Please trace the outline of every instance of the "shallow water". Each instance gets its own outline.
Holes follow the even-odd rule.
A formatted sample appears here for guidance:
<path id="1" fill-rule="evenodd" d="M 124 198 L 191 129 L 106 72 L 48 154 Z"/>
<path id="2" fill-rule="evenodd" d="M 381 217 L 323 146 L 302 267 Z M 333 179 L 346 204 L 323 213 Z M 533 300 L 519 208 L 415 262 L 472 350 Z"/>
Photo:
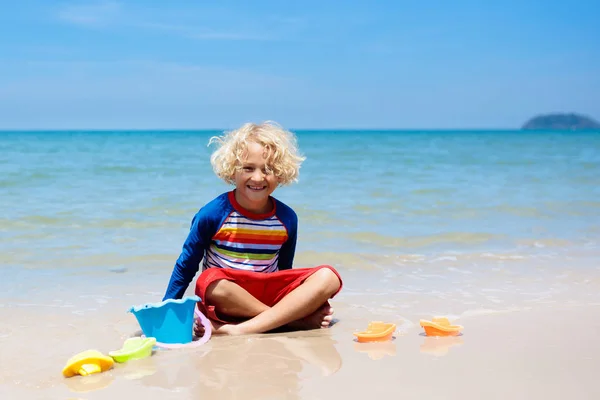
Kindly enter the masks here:
<path id="1" fill-rule="evenodd" d="M 401 284 L 414 284 L 422 290 L 452 291 L 443 279 L 452 279 L 458 269 L 473 275 L 483 270 L 492 276 L 495 269 L 518 275 L 535 287 L 534 264 L 553 271 L 542 278 L 589 269 L 598 272 L 592 261 L 599 251 L 600 225 L 600 133 L 482 132 L 307 131 L 298 133 L 300 149 L 308 157 L 301 170 L 300 182 L 277 190 L 274 195 L 294 208 L 300 217 L 297 265 L 333 264 L 342 270 L 358 292 L 376 286 L 389 291 Z M 205 203 L 230 188 L 216 178 L 210 169 L 208 139 L 219 132 L 113 132 L 5 132 L 0 134 L 0 186 L 3 212 L 0 216 L 0 291 L 5 305 L 28 293 L 43 276 L 44 290 L 67 301 L 61 287 L 133 284 L 142 291 L 159 292 L 163 291 L 194 213 Z M 429 276 L 441 277 L 441 284 Z"/>

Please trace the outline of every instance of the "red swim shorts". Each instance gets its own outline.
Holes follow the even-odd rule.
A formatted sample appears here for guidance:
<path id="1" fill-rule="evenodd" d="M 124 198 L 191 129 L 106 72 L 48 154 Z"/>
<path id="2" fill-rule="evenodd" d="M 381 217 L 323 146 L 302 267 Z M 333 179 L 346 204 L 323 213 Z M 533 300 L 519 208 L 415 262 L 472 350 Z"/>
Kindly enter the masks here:
<path id="1" fill-rule="evenodd" d="M 199 308 L 208 318 L 225 323 L 235 321 L 235 319 L 219 313 L 215 309 L 214 305 L 205 303 L 205 296 L 206 290 L 210 284 L 218 280 L 225 279 L 234 282 L 246 290 L 253 296 L 267 306 L 271 307 L 277 303 L 284 297 L 304 282 L 307 278 L 320 269 L 324 268 L 328 268 L 337 275 L 340 282 L 340 288 L 332 297 L 336 295 L 341 290 L 342 284 L 342 280 L 338 272 L 332 267 L 328 265 L 323 265 L 312 268 L 305 268 L 284 270 L 271 273 L 264 273 L 224 268 L 211 268 L 202 272 L 198 278 L 196 283 L 195 294 L 201 298 L 201 302 L 198 304 Z"/>

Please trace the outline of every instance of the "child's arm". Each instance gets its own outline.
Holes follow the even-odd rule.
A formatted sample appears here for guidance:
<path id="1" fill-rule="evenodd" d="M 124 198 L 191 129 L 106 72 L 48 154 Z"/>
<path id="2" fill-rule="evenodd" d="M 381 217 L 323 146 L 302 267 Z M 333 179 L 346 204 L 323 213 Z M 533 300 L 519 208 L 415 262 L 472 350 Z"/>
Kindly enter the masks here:
<path id="1" fill-rule="evenodd" d="M 297 228 L 298 222 L 297 218 L 294 213 L 287 227 L 288 231 L 288 239 L 282 246 L 279 253 L 278 266 L 278 270 L 283 270 L 292 269 L 293 262 L 295 254 L 296 245 L 297 239 Z"/>
<path id="2" fill-rule="evenodd" d="M 199 269 L 199 265 L 204 255 L 204 251 L 209 244 L 212 236 L 209 231 L 211 225 L 207 213 L 200 210 L 195 216 L 191 225 L 190 231 L 183 245 L 181 253 L 175 264 L 165 295 L 163 300 L 170 299 L 181 299 L 191 281 Z"/>

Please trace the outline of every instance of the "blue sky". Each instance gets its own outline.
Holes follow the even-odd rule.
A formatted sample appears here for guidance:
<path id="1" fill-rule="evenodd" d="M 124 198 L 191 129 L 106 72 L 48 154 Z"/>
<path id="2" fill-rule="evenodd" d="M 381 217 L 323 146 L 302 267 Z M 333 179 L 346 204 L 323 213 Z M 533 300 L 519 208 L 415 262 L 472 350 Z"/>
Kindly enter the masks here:
<path id="1" fill-rule="evenodd" d="M 575 110 L 600 120 L 600 3 L 596 1 L 385 1 L 178 1 L 174 0 L 100 1 L 60 1 L 0 0 L 0 129 L 171 129 L 231 128 L 246 121 L 275 120 L 289 128 L 443 128 L 516 128 L 533 114 Z"/>

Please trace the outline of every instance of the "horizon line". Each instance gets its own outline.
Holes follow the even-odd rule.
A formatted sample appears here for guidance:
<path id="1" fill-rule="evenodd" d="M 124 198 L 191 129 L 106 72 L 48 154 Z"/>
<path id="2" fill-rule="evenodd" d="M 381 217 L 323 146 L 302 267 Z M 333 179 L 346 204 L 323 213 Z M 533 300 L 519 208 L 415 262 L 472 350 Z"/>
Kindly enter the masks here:
<path id="1" fill-rule="evenodd" d="M 363 131 L 372 132 L 376 131 L 381 132 L 420 132 L 424 131 L 431 132 L 451 132 L 460 131 L 467 132 L 486 131 L 490 132 L 539 131 L 558 131 L 565 132 L 600 131 L 599 129 L 557 129 L 553 128 L 537 129 L 526 129 L 522 127 L 514 128 L 494 128 L 490 127 L 474 128 L 343 128 L 283 128 L 289 131 L 296 132 L 324 132 L 329 131 L 352 132 L 358 132 Z M 7 128 L 0 128 L 0 133 L 6 133 L 17 132 L 24 133 L 28 132 L 35 133 L 46 132 L 50 133 L 55 132 L 67 132 L 71 133 L 82 132 L 165 132 L 225 132 L 237 129 L 235 128 L 68 128 L 64 129 L 56 128 L 50 128 L 46 129 L 38 128 L 19 128 L 15 129 Z"/>

